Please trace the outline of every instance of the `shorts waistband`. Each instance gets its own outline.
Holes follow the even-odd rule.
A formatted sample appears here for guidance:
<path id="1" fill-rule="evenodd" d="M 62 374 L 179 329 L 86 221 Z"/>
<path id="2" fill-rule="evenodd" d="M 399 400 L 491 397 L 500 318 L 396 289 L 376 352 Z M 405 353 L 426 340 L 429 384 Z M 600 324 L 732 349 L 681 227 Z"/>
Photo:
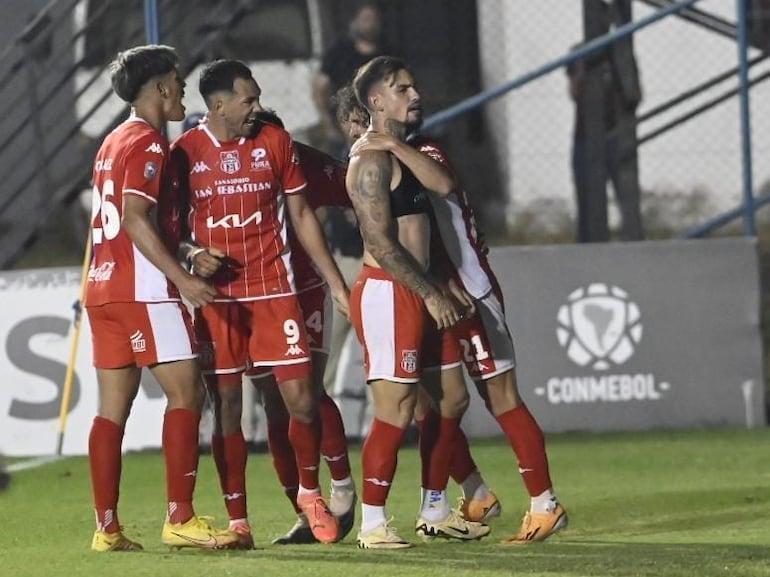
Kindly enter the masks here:
<path id="1" fill-rule="evenodd" d="M 397 282 L 395 278 L 389 273 L 383 269 L 364 264 L 360 275 L 365 278 L 370 278 L 378 280 L 388 280 L 393 282 Z"/>

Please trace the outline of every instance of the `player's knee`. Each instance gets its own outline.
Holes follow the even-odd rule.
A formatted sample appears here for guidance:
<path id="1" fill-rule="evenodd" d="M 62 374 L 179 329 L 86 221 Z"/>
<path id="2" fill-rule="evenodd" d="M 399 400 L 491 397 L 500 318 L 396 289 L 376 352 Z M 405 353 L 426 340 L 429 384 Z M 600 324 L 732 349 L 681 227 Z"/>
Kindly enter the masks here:
<path id="1" fill-rule="evenodd" d="M 281 392 L 287 411 L 291 417 L 304 422 L 310 422 L 315 418 L 318 402 L 317 404 L 316 392 L 313 388 L 309 380 L 295 380 L 281 383 Z"/>
<path id="2" fill-rule="evenodd" d="M 442 403 L 442 406 L 445 407 L 446 417 L 455 418 L 461 417 L 467 410 L 469 403 L 469 397 L 467 389 L 463 388 L 458 390 L 450 392 Z"/>

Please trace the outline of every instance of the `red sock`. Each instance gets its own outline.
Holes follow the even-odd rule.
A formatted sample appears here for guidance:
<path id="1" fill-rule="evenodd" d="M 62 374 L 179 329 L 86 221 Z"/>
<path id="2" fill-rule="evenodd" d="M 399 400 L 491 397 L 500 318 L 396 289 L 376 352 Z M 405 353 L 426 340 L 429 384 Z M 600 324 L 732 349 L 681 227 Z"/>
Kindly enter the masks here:
<path id="1" fill-rule="evenodd" d="M 426 414 L 421 431 L 419 446 L 422 466 L 422 488 L 439 491 L 445 490 L 448 482 L 450 466 L 455 445 L 456 432 L 459 428 L 459 419 L 440 417 L 435 411 L 429 410 Z"/>
<path id="2" fill-rule="evenodd" d="M 519 469 L 530 496 L 537 496 L 552 487 L 546 453 L 543 433 L 538 424 L 524 404 L 495 417 L 506 435 L 517 457 Z"/>
<path id="3" fill-rule="evenodd" d="M 247 446 L 241 429 L 226 436 L 214 434 L 212 438 L 212 452 L 215 461 L 226 506 L 230 519 L 247 519 L 246 485 L 245 478 L 247 455 Z"/>
<path id="4" fill-rule="evenodd" d="M 274 468 L 286 495 L 297 513 L 301 512 L 296 503 L 299 480 L 297 469 L 296 457 L 288 436 L 289 421 L 285 420 L 274 421 L 268 420 L 267 428 L 268 444 L 272 456 Z"/>
<path id="5" fill-rule="evenodd" d="M 471 455 L 468 440 L 461 427 L 458 427 L 456 432 L 451 464 L 450 465 L 450 475 L 457 484 L 462 484 L 473 472 L 477 471 L 477 467 Z"/>
<path id="6" fill-rule="evenodd" d="M 375 418 L 361 451 L 363 479 L 363 491 L 362 502 L 367 505 L 384 506 L 395 474 L 398 453 L 405 430 L 386 423 Z"/>
<path id="7" fill-rule="evenodd" d="M 110 533 L 119 532 L 119 525 L 117 510 L 122 463 L 121 450 L 124 429 L 110 420 L 98 416 L 94 418 L 89 438 L 89 458 L 96 516 L 97 529 Z"/>
<path id="8" fill-rule="evenodd" d="M 321 453 L 329 468 L 332 479 L 337 480 L 343 480 L 351 475 L 346 437 L 343 422 L 338 407 L 331 397 L 323 391 L 319 403 L 319 415 L 321 422 L 321 443 L 320 447 Z"/>
<path id="9" fill-rule="evenodd" d="M 189 520 L 194 514 L 192 502 L 196 479 L 198 462 L 198 433 L 200 417 L 200 413 L 184 409 L 176 409 L 165 412 L 163 427 L 163 448 L 166 466 L 166 473 L 168 508 L 168 516 L 171 523 L 183 523 Z"/>
<path id="10" fill-rule="evenodd" d="M 320 422 L 317 418 L 311 423 L 304 423 L 290 417 L 289 423 L 288 436 L 296 457 L 296 463 L 300 484 L 304 489 L 313 490 L 319 489 L 320 435 Z"/>

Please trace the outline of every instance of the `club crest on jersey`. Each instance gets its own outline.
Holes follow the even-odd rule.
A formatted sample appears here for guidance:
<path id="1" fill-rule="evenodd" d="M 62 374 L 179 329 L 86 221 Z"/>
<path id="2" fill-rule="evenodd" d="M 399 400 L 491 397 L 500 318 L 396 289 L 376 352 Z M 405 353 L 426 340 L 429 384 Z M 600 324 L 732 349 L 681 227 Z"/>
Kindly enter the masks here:
<path id="1" fill-rule="evenodd" d="M 241 167 L 239 153 L 236 149 L 231 151 L 224 151 L 220 152 L 220 166 L 222 171 L 228 174 L 233 174 L 239 171 Z"/>
<path id="2" fill-rule="evenodd" d="M 416 350 L 402 350 L 402 354 L 401 367 L 404 371 L 410 374 L 415 373 L 417 369 L 418 355 Z"/>
<path id="3" fill-rule="evenodd" d="M 146 162 L 144 169 L 143 175 L 146 180 L 150 180 L 154 178 L 158 171 L 158 167 L 156 163 L 152 162 Z"/>
<path id="4" fill-rule="evenodd" d="M 271 166 L 269 161 L 265 158 L 267 154 L 265 148 L 254 148 L 250 154 L 252 159 L 251 162 L 251 168 L 256 171 L 263 170 L 270 170 Z"/>

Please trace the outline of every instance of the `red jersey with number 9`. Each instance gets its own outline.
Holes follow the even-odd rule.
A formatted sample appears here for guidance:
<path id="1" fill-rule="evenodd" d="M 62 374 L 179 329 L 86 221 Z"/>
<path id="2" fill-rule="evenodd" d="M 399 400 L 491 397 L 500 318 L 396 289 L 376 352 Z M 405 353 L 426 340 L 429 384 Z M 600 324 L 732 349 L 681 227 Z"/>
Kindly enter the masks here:
<path id="1" fill-rule="evenodd" d="M 264 124 L 256 136 L 225 142 L 218 141 L 204 123 L 181 135 L 172 145 L 172 156 L 174 183 L 180 187 L 179 196 L 189 199 L 190 211 L 188 220 L 194 243 L 204 247 L 214 247 L 225 253 L 223 265 L 210 280 L 221 294 L 216 300 L 254 300 L 296 293 L 288 234 L 286 195 L 301 193 L 306 185 L 291 138 L 285 130 Z"/>
<path id="2" fill-rule="evenodd" d="M 157 205 L 161 191 L 161 186 L 168 150 L 168 143 L 164 136 L 142 119 L 132 116 L 108 135 L 99 150 L 94 164 L 91 227 L 93 251 L 87 286 L 86 306 L 99 306 L 107 303 L 134 302 L 163 302 L 180 300 L 178 290 L 136 247 L 122 226 L 124 195 L 137 195 Z M 169 239 L 166 246 L 174 243 Z"/>

